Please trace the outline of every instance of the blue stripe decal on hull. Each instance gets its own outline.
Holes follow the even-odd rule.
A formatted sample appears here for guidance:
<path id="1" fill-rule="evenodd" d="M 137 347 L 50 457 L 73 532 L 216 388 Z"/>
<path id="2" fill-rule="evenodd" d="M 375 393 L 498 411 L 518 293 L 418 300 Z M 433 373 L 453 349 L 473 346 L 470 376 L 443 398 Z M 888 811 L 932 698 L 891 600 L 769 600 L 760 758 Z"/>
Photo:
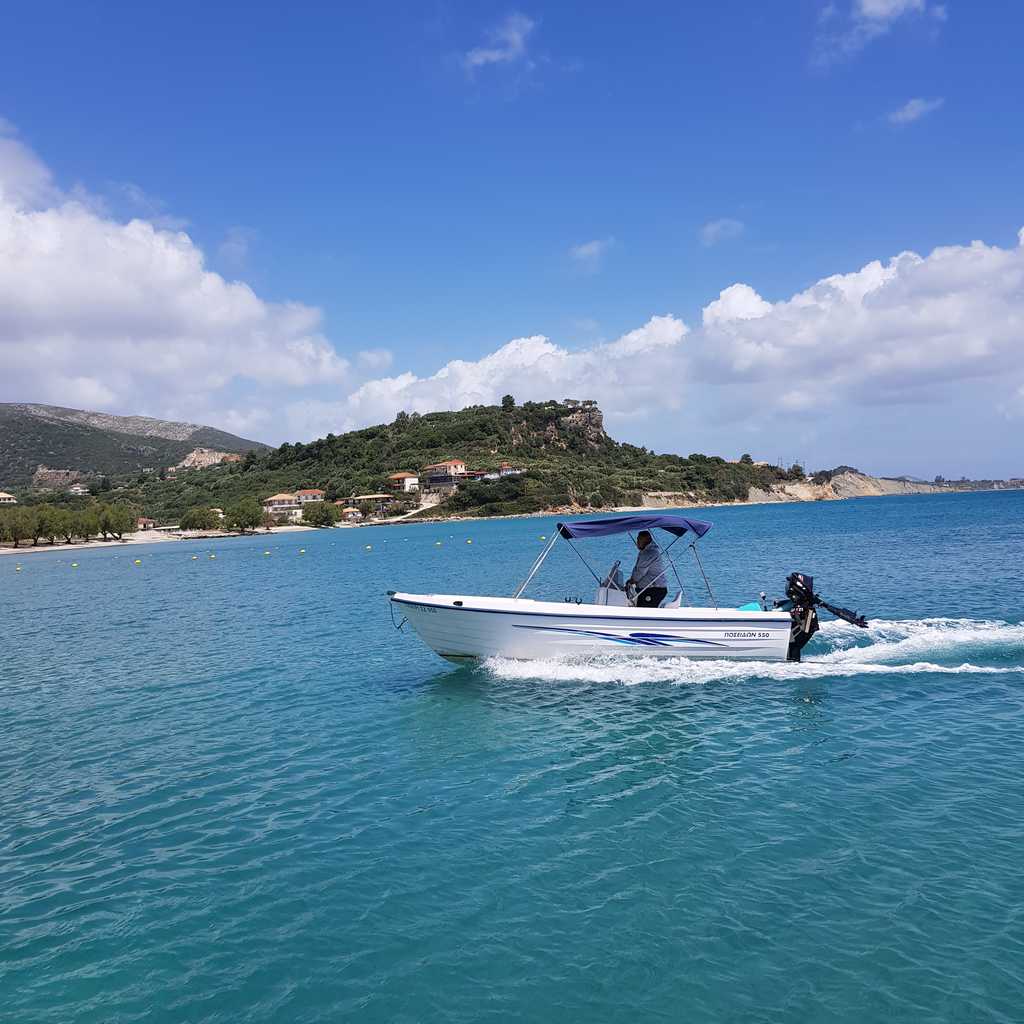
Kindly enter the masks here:
<path id="1" fill-rule="evenodd" d="M 565 627 L 553 627 L 513 624 L 514 628 L 540 632 L 567 634 L 610 641 L 631 646 L 646 646 L 669 647 L 675 644 L 691 644 L 715 647 L 729 647 L 729 645 L 707 640 L 675 636 L 667 634 L 633 632 L 625 636 L 597 631 Z"/>

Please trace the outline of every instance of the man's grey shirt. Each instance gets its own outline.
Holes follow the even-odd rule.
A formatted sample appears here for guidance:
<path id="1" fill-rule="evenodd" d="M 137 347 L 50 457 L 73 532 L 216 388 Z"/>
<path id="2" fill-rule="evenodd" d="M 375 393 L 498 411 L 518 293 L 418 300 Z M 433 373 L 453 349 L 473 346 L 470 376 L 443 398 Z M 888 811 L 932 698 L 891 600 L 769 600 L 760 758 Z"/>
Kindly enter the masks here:
<path id="1" fill-rule="evenodd" d="M 642 590 L 647 587 L 667 587 L 667 568 L 660 549 L 656 542 L 651 541 L 638 555 L 631 577 L 638 589 Z"/>

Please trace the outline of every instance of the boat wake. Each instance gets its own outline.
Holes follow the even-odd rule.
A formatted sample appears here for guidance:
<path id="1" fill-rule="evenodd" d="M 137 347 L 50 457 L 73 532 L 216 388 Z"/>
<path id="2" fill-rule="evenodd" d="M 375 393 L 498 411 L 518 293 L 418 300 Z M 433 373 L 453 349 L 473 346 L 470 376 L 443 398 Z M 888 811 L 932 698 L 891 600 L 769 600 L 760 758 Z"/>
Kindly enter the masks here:
<path id="1" fill-rule="evenodd" d="M 1020 651 L 1024 650 L 1024 625 L 992 620 L 931 618 L 915 620 L 875 620 L 864 630 L 840 621 L 824 622 L 814 641 L 815 653 L 806 653 L 801 663 L 670 659 L 603 656 L 583 659 L 528 661 L 494 658 L 485 661 L 483 668 L 498 679 L 637 684 L 656 682 L 700 684 L 724 680 L 769 679 L 786 680 L 844 678 L 875 675 L 954 674 L 1024 674 Z"/>

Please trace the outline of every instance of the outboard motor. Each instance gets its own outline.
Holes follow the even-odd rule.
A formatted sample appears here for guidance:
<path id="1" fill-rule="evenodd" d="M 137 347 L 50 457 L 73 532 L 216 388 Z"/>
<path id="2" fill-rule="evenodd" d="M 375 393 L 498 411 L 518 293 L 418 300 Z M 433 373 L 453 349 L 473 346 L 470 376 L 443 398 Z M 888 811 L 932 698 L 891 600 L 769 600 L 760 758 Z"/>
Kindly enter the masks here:
<path id="1" fill-rule="evenodd" d="M 854 611 L 830 604 L 814 593 L 812 576 L 794 571 L 786 579 L 786 601 L 775 601 L 775 607 L 789 611 L 793 622 L 787 656 L 787 661 L 800 662 L 803 648 L 820 627 L 817 612 L 819 606 L 824 608 L 835 616 L 861 628 L 866 628 L 868 623 L 865 617 Z"/>

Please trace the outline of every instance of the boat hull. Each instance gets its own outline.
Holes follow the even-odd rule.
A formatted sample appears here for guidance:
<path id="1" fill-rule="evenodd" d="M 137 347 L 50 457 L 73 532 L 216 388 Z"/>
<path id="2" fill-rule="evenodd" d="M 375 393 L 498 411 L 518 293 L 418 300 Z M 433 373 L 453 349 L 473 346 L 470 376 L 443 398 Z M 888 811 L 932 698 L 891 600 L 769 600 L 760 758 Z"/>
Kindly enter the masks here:
<path id="1" fill-rule="evenodd" d="M 396 593 L 390 600 L 428 646 L 443 658 L 455 661 L 496 657 L 530 660 L 608 655 L 634 657 L 768 660 L 786 660 L 792 622 L 787 613 L 704 608 L 648 609 L 452 595 L 419 595 Z"/>

